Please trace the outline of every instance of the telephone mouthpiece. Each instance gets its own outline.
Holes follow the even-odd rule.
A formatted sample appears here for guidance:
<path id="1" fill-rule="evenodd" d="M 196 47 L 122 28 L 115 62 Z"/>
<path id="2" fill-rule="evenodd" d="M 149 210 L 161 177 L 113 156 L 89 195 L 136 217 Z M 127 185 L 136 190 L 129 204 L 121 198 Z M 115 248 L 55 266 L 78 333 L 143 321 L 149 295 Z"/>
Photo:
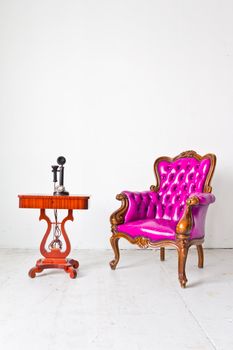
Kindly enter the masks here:
<path id="1" fill-rule="evenodd" d="M 66 162 L 66 161 L 65 157 L 61 156 L 60 155 L 57 159 L 57 163 L 60 165 L 64 165 Z"/>

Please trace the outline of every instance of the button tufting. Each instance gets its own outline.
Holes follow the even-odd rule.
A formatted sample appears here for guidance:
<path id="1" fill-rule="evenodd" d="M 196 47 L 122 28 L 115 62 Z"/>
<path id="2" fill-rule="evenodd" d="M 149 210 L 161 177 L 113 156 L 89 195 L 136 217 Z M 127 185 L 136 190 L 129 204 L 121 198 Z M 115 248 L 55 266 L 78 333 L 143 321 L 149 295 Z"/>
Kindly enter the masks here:
<path id="1" fill-rule="evenodd" d="M 169 177 L 169 181 L 172 181 L 174 178 L 174 174 L 170 174 Z"/>
<path id="2" fill-rule="evenodd" d="M 159 192 L 150 199 L 148 199 L 155 207 L 156 212 L 155 214 L 157 218 L 172 218 L 176 220 L 180 218 L 185 207 L 187 198 L 191 193 L 196 192 L 203 188 L 203 184 L 209 169 L 209 161 L 199 161 L 193 158 L 183 158 L 185 159 L 180 159 L 172 163 L 165 161 L 158 166 L 159 175 L 161 180 L 160 185 Z M 148 201 L 145 197 L 144 203 Z M 144 204 L 143 209 L 144 211 Z"/>

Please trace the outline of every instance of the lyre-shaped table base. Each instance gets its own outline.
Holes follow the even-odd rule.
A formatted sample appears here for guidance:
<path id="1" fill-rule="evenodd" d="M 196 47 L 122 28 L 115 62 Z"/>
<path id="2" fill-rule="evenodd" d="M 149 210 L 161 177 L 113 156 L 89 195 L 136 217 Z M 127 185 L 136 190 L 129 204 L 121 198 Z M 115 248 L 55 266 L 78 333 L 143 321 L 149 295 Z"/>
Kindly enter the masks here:
<path id="1" fill-rule="evenodd" d="M 69 239 L 65 229 L 65 223 L 69 220 L 73 221 L 73 210 L 83 210 L 88 209 L 88 201 L 90 197 L 81 195 L 69 196 L 71 195 L 63 196 L 39 195 L 19 195 L 19 208 L 27 208 L 40 209 L 40 215 L 39 220 L 45 220 L 47 223 L 47 229 L 41 242 L 40 247 L 40 252 L 44 258 L 38 260 L 33 268 L 29 272 L 29 276 L 33 278 L 45 269 L 55 268 L 62 269 L 69 274 L 71 278 L 75 278 L 77 274 L 76 270 L 79 266 L 79 262 L 73 259 L 67 259 L 71 249 L 71 247 Z M 51 222 L 45 211 L 47 209 L 53 209 L 56 211 L 59 209 L 68 209 L 68 215 L 63 219 L 61 223 L 57 223 L 57 215 L 55 212 L 55 222 Z M 49 250 L 46 249 L 46 244 L 53 225 L 55 225 L 54 230 L 54 238 L 48 247 Z M 62 251 L 62 244 L 60 238 L 62 235 L 66 246 L 64 251 Z M 56 234 L 57 230 L 60 231 L 58 235 Z"/>
<path id="2" fill-rule="evenodd" d="M 68 254 L 69 255 L 71 248 L 70 242 L 67 234 L 65 230 L 65 223 L 69 220 L 73 221 L 72 209 L 68 209 L 68 215 L 64 218 L 60 224 L 61 230 L 61 234 L 65 240 L 66 248 L 64 252 L 59 248 L 52 248 L 49 252 L 46 248 L 46 243 L 51 231 L 52 227 L 52 223 L 50 219 L 46 214 L 44 209 L 40 209 L 40 215 L 39 220 L 45 220 L 47 223 L 47 229 L 43 238 L 40 245 L 40 251 L 44 258 L 38 260 L 35 267 L 31 268 L 28 274 L 31 278 L 35 278 L 36 274 L 41 272 L 45 269 L 49 269 L 54 268 L 62 269 L 69 274 L 71 278 L 76 278 L 77 274 L 76 270 L 79 266 L 79 261 L 72 259 L 67 259 Z"/>

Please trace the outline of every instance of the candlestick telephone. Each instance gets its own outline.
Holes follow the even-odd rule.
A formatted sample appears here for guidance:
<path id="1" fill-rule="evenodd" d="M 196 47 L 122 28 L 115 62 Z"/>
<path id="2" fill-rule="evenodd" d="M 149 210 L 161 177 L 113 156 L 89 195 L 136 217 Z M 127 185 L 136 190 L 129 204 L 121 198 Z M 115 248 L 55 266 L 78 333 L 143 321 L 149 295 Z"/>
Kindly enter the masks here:
<path id="1" fill-rule="evenodd" d="M 60 196 L 64 196 L 69 195 L 69 191 L 68 193 L 65 189 L 64 182 L 64 165 L 66 162 L 66 161 L 65 157 L 61 156 L 60 155 L 57 159 L 57 161 L 58 165 L 52 165 L 53 179 L 54 186 L 54 190 L 53 195 Z M 58 177 L 57 175 L 59 172 L 59 180 L 58 182 Z"/>

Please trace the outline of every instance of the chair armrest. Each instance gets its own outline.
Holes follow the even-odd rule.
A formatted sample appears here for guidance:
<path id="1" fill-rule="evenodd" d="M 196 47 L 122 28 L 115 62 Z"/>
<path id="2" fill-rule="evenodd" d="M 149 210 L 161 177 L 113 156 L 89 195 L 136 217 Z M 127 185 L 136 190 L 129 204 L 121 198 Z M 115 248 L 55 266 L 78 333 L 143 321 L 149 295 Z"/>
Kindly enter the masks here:
<path id="1" fill-rule="evenodd" d="M 207 211 L 208 205 L 215 201 L 215 196 L 211 193 L 193 193 L 186 201 L 186 205 L 184 213 L 182 217 L 179 221 L 176 227 L 177 238 L 189 237 L 191 231 L 194 226 L 201 226 L 203 232 L 204 228 L 205 216 Z"/>
<path id="2" fill-rule="evenodd" d="M 191 203 L 198 202 L 197 204 L 191 204 L 194 205 L 208 205 L 214 202 L 215 202 L 215 196 L 211 193 L 193 193 L 188 199 L 187 201 L 191 201 Z"/>
<path id="3" fill-rule="evenodd" d="M 136 192 L 124 191 L 115 197 L 116 199 L 121 200 L 121 207 L 111 215 L 110 220 L 112 225 L 116 225 L 126 223 L 131 221 L 140 220 L 146 218 L 153 217 L 154 212 L 157 201 L 157 194 L 152 191 Z"/>

